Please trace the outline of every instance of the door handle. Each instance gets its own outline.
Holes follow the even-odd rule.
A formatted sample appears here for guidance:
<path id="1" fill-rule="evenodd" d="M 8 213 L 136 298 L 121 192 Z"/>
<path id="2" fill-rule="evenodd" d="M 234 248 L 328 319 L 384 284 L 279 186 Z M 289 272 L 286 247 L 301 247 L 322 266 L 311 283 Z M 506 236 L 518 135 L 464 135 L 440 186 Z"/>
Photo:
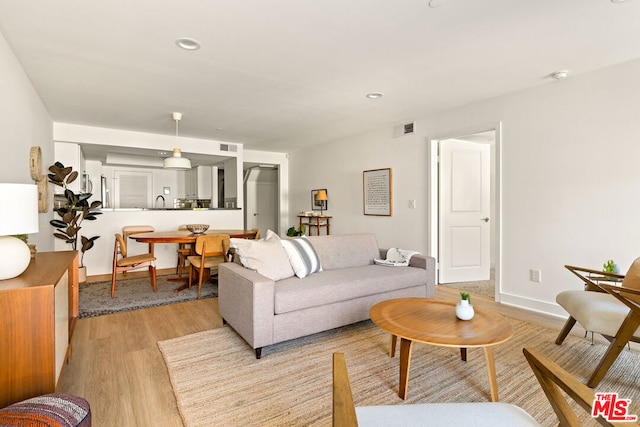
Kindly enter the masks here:
<path id="1" fill-rule="evenodd" d="M 258 216 L 259 214 L 258 213 L 254 213 L 253 216 Z"/>
<path id="2" fill-rule="evenodd" d="M 490 222 L 489 221 L 489 218 L 487 217 L 483 218 L 480 219 L 486 223 Z"/>

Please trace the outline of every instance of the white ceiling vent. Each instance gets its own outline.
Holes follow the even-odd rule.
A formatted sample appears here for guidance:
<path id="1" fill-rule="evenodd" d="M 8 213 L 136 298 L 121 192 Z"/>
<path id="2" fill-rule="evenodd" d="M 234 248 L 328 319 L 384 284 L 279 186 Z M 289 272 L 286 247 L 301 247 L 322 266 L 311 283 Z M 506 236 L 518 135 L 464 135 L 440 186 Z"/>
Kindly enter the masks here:
<path id="1" fill-rule="evenodd" d="M 237 147 L 236 145 L 228 144 L 220 144 L 220 151 L 231 152 L 237 152 Z"/>
<path id="2" fill-rule="evenodd" d="M 404 124 L 395 126 L 394 129 L 394 135 L 393 133 L 394 138 L 412 134 L 414 133 L 414 122 Z"/>

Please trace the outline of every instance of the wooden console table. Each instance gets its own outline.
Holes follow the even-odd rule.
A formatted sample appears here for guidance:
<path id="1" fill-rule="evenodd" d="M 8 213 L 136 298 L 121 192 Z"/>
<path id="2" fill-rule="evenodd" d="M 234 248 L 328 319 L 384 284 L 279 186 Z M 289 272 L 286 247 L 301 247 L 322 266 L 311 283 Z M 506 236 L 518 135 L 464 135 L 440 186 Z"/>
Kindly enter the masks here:
<path id="1" fill-rule="evenodd" d="M 2 349 L 2 362 L 0 366 L 0 407 L 35 396 L 56 391 L 63 368 L 71 353 L 70 341 L 78 318 L 78 255 L 76 251 L 62 251 L 60 252 L 39 252 L 29 265 L 26 271 L 16 278 L 0 281 L 0 349 Z"/>
<path id="2" fill-rule="evenodd" d="M 316 227 L 317 233 L 316 235 L 320 235 L 320 231 L 321 227 L 326 227 L 326 234 L 329 235 L 330 233 L 330 222 L 331 216 L 314 216 L 298 215 L 299 221 L 299 227 L 303 227 L 301 226 L 304 225 L 309 228 L 309 235 L 312 235 L 311 227 Z M 307 219 L 307 221 L 303 221 L 303 219 Z"/>

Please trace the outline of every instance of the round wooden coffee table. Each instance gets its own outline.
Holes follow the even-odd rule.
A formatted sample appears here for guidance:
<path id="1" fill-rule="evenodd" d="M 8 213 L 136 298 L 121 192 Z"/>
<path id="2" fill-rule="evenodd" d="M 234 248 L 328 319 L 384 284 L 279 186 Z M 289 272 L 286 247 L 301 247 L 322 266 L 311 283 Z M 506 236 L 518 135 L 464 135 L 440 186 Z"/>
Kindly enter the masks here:
<path id="1" fill-rule="evenodd" d="M 414 342 L 440 346 L 460 348 L 462 359 L 466 361 L 466 349 L 472 347 L 480 347 L 484 348 L 492 402 L 498 401 L 498 392 L 494 359 L 493 346 L 509 339 L 513 334 L 513 329 L 510 323 L 500 314 L 475 308 L 475 315 L 473 319 L 465 321 L 458 319 L 455 314 L 455 303 L 426 298 L 401 298 L 381 302 L 373 306 L 370 311 L 371 320 L 379 327 L 391 334 L 390 357 L 395 357 L 396 337 L 401 337 L 400 352 L 399 394 L 402 399 L 407 397 L 409 371 L 412 347 Z"/>

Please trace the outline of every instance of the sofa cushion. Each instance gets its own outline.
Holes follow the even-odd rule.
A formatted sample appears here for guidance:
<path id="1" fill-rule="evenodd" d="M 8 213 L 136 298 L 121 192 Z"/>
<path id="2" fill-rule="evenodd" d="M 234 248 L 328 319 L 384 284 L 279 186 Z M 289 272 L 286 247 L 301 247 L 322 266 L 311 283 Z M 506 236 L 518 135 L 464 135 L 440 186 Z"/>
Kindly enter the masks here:
<path id="1" fill-rule="evenodd" d="M 283 239 L 281 242 L 289 258 L 290 263 L 297 277 L 303 278 L 310 274 L 322 271 L 322 267 L 319 259 L 312 245 L 304 235 L 303 237 L 294 239 Z"/>
<path id="2" fill-rule="evenodd" d="M 294 273 L 286 253 L 281 243 L 278 235 L 269 229 L 264 240 L 255 240 L 235 238 L 230 238 L 230 246 L 235 248 L 236 254 L 239 256 L 241 264 L 245 267 L 256 271 L 260 274 L 270 279 L 275 281 L 292 277 Z"/>
<path id="3" fill-rule="evenodd" d="M 373 259 L 380 256 L 377 242 L 374 234 L 368 233 L 363 234 L 310 236 L 309 239 L 319 257 L 323 270 L 329 270 L 361 266 L 369 265 L 373 264 Z"/>
<path id="4" fill-rule="evenodd" d="M 409 267 L 403 267 L 391 268 L 372 264 L 372 265 L 331 270 L 324 270 L 318 273 L 309 275 L 303 279 L 291 278 L 275 282 L 275 314 L 280 314 L 317 306 L 324 305 L 416 286 L 422 286 L 426 289 L 426 274 L 424 269 Z"/>

